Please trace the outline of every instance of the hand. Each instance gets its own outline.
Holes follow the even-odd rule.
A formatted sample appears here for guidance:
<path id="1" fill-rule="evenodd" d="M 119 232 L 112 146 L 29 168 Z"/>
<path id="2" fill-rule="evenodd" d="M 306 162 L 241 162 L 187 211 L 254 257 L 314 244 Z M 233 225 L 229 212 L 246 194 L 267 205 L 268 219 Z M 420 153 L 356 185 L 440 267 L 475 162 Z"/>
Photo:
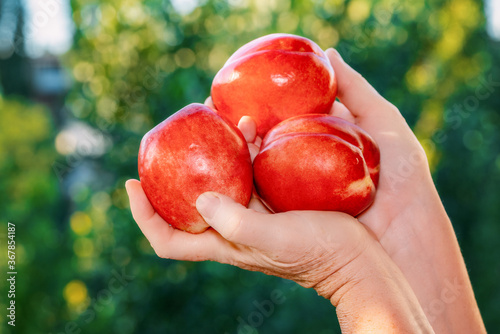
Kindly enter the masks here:
<path id="1" fill-rule="evenodd" d="M 159 257 L 199 261 L 208 260 L 231 264 L 243 268 L 293 280 L 306 287 L 314 287 L 318 288 L 328 280 L 329 276 L 351 262 L 368 247 L 369 241 L 373 242 L 364 228 L 350 216 L 332 212 L 289 212 L 275 215 L 267 213 L 258 201 L 254 200 L 248 209 L 226 196 L 209 192 L 199 197 L 196 205 L 203 217 L 213 227 L 202 234 L 193 235 L 173 228 L 154 212 L 138 181 L 129 179 L 126 185 L 134 218 Z M 321 240 L 325 235 L 335 236 L 335 240 Z M 323 295 L 327 298 L 331 297 L 331 291 L 324 289 Z"/>
<path id="2" fill-rule="evenodd" d="M 196 235 L 177 230 L 169 225 L 153 210 L 138 180 L 128 180 L 126 185 L 134 218 L 159 257 L 195 261 L 212 260 L 293 280 L 306 288 L 313 288 L 335 305 L 343 333 L 368 331 L 381 333 L 398 332 L 433 332 L 413 292 L 400 271 L 373 236 L 354 218 L 346 214 L 335 212 L 300 211 L 271 214 L 254 193 L 248 209 L 225 196 L 208 192 L 200 196 L 196 204 L 199 211 L 213 228 Z M 252 160 L 258 152 L 260 139 L 255 137 L 255 124 L 249 117 L 243 117 L 238 126 L 249 143 Z"/>
<path id="3" fill-rule="evenodd" d="M 346 214 L 335 212 L 296 211 L 277 214 L 268 214 L 258 200 L 254 199 L 248 209 L 225 196 L 209 192 L 200 196 L 196 203 L 198 210 L 213 228 L 201 234 L 191 234 L 172 228 L 155 212 L 143 191 L 139 181 L 129 180 L 126 185 L 134 218 L 158 255 L 165 258 L 196 261 L 210 260 L 231 264 L 249 270 L 255 270 L 293 280 L 306 288 L 313 288 L 335 305 L 343 333 L 359 332 L 386 333 L 415 332 L 433 332 L 413 292 L 399 270 L 380 245 L 356 219 Z"/>
<path id="4" fill-rule="evenodd" d="M 397 108 L 380 96 L 366 80 L 345 63 L 336 50 L 330 49 L 326 51 L 338 78 L 338 97 L 341 102 L 335 101 L 331 114 L 353 122 L 368 132 L 379 145 L 381 154 L 381 169 L 379 183 L 375 200 L 371 207 L 357 218 L 370 229 L 409 281 L 435 331 L 441 333 L 479 333 L 485 331 L 474 297 L 472 289 L 451 223 L 443 207 L 431 177 L 425 152 Z"/>
<path id="5" fill-rule="evenodd" d="M 465 307 L 449 307 L 441 318 L 428 309 L 427 316 L 440 331 L 462 329 L 477 330 L 483 328 L 453 231 L 434 188 L 423 150 L 397 109 L 386 101 L 358 74 L 342 61 L 336 52 L 329 49 L 328 54 L 339 79 L 339 97 L 341 101 L 334 104 L 332 114 L 352 121 L 368 131 L 380 145 L 382 169 L 378 192 L 374 204 L 358 218 L 383 245 L 388 255 L 364 228 L 355 232 L 361 225 L 351 217 L 337 213 L 297 212 L 272 215 L 265 214 L 266 210 L 255 195 L 250 204 L 250 209 L 245 209 L 224 196 L 216 195 L 219 205 L 212 214 L 205 212 L 205 218 L 213 228 L 200 235 L 191 235 L 171 228 L 155 213 L 143 192 L 138 181 L 128 181 L 127 185 L 134 217 L 159 256 L 185 260 L 213 260 L 292 279 L 307 287 L 314 287 L 322 296 L 329 297 L 337 308 L 343 329 L 352 325 L 370 319 L 369 329 L 383 318 L 374 314 L 369 305 L 389 305 L 388 313 L 396 307 L 399 312 L 393 313 L 403 327 L 412 319 L 425 328 L 426 324 L 422 321 L 420 305 L 415 305 L 413 293 L 402 276 L 401 270 L 410 281 L 422 305 L 431 305 L 442 296 L 443 279 L 456 275 L 464 291 L 458 296 L 456 305 Z M 239 125 L 246 138 L 253 158 L 257 154 L 260 138 L 256 139 L 251 120 L 244 118 Z M 344 249 L 355 258 L 348 263 L 339 260 Z M 340 233 L 355 237 L 344 245 L 338 238 Z M 199 210 L 203 214 L 202 196 L 198 202 Z M 356 253 L 360 248 L 363 244 L 367 245 L 364 252 Z M 323 251 L 319 257 L 310 255 L 318 251 Z M 350 319 L 349 314 L 360 315 L 355 319 Z M 387 327 L 382 325 L 381 330 L 387 332 Z M 305 226 L 318 227 L 301 230 Z"/>

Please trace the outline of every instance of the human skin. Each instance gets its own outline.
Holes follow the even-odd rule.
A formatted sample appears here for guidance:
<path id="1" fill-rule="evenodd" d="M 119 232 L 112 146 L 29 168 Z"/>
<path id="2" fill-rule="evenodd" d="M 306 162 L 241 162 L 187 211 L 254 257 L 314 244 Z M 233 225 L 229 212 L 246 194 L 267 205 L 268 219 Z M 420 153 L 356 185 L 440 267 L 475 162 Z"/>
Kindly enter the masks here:
<path id="1" fill-rule="evenodd" d="M 293 211 L 277 214 L 269 214 L 255 197 L 248 209 L 226 196 L 209 192 L 199 197 L 196 204 L 199 211 L 212 228 L 200 234 L 191 234 L 171 227 L 154 211 L 137 180 L 128 180 L 126 185 L 134 218 L 159 257 L 195 261 L 211 260 L 292 280 L 307 288 L 313 288 L 322 296 L 330 300 L 335 307 L 343 333 L 434 333 L 416 297 L 402 273 L 367 229 L 354 218 L 344 213 L 313 211 Z"/>
<path id="2" fill-rule="evenodd" d="M 328 49 L 327 54 L 337 75 L 339 83 L 338 97 L 342 103 L 336 102 L 332 109 L 332 114 L 352 121 L 370 134 L 379 145 L 381 154 L 381 169 L 379 183 L 375 200 L 371 207 L 358 217 L 359 221 L 371 230 L 391 258 L 401 270 L 408 280 L 436 333 L 482 333 L 486 332 L 452 225 L 443 206 L 433 182 L 424 150 L 397 108 L 380 96 L 364 78 L 344 62 L 336 50 Z"/>
<path id="3" fill-rule="evenodd" d="M 333 105 L 332 114 L 355 123 L 369 133 L 378 143 L 381 153 L 381 171 L 378 191 L 373 205 L 356 220 L 349 215 L 334 212 L 296 211 L 270 215 L 255 195 L 247 209 L 222 195 L 210 193 L 200 196 L 197 202 L 197 208 L 212 228 L 199 235 L 192 235 L 172 228 L 156 214 L 147 200 L 138 181 L 129 180 L 126 185 L 134 218 L 158 255 L 167 258 L 196 261 L 212 260 L 293 280 L 305 287 L 313 288 L 337 307 L 337 312 L 343 333 L 369 332 L 374 333 L 432 332 L 428 320 L 436 333 L 480 333 L 485 332 L 454 232 L 432 181 L 424 151 L 397 109 L 383 98 L 356 72 L 348 66 L 334 50 L 326 51 L 338 76 L 340 101 Z M 249 118 L 242 118 L 239 126 L 248 142 L 252 158 L 257 154 L 260 141 L 255 135 L 255 125 Z"/>

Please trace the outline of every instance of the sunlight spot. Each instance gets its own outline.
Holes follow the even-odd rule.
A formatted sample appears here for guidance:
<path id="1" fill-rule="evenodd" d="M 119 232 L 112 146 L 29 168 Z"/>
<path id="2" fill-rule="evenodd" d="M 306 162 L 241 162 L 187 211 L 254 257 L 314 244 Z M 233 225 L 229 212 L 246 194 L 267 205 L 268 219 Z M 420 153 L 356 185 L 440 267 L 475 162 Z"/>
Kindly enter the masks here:
<path id="1" fill-rule="evenodd" d="M 84 303 L 88 296 L 88 292 L 86 286 L 82 281 L 78 280 L 72 280 L 64 287 L 63 294 L 64 298 L 71 308 L 77 307 L 81 304 Z"/>
<path id="2" fill-rule="evenodd" d="M 83 236 L 88 234 L 92 229 L 92 222 L 90 218 L 86 213 L 80 211 L 77 211 L 71 216 L 70 220 L 70 224 L 71 228 L 75 234 Z"/>
<path id="3" fill-rule="evenodd" d="M 347 9 L 347 14 L 350 20 L 355 23 L 360 23 L 364 21 L 370 16 L 371 4 L 369 1 L 363 0 L 354 0 L 350 2 L 349 3 Z"/>

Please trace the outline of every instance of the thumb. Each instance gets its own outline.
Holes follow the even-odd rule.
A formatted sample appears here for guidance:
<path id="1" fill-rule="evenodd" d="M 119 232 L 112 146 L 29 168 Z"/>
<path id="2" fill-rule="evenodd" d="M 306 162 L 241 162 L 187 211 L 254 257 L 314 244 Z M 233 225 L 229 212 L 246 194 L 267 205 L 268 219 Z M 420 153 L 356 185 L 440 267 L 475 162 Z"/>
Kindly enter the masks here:
<path id="1" fill-rule="evenodd" d="M 268 233 L 271 225 L 268 221 L 272 219 L 272 215 L 261 213 L 251 209 L 248 209 L 244 206 L 236 202 L 230 197 L 220 194 L 212 192 L 206 192 L 199 196 L 196 202 L 196 207 L 198 211 L 209 225 L 213 228 L 224 238 L 234 243 L 260 248 L 264 243 L 268 242 L 265 237 Z"/>

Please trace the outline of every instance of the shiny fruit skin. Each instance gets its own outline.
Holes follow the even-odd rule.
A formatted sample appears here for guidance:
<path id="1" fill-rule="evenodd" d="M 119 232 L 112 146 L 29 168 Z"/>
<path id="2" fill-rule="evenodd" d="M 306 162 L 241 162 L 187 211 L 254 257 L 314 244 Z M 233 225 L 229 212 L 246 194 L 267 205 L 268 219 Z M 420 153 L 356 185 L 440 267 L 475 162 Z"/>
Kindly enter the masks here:
<path id="1" fill-rule="evenodd" d="M 250 116 L 257 122 L 257 134 L 262 137 L 276 124 L 293 116 L 310 113 L 328 113 L 335 99 L 337 91 L 337 84 L 334 71 L 326 55 L 316 43 L 304 37 L 286 34 L 271 34 L 257 39 L 243 46 L 232 55 L 213 80 L 211 94 L 217 112 L 225 116 L 236 125 L 242 116 Z"/>
<path id="2" fill-rule="evenodd" d="M 252 176 L 252 166 L 246 141 L 240 131 L 232 124 L 205 105 L 193 103 L 180 110 L 152 129 L 143 137 L 139 151 L 139 174 L 142 186 L 155 211 L 167 222 L 177 228 L 192 233 L 201 233 L 210 227 L 196 210 L 195 203 L 198 196 L 207 191 L 214 191 L 229 196 L 246 207 L 250 199 L 253 185 Z"/>
<path id="3" fill-rule="evenodd" d="M 275 212 L 303 210 L 340 211 L 356 216 L 365 210 L 373 201 L 379 176 L 379 167 L 380 153 L 377 145 L 365 131 L 353 124 L 336 117 L 316 114 L 297 116 L 282 122 L 269 131 L 262 143 L 261 149 L 254 161 L 254 178 L 257 191 L 265 203 Z"/>

